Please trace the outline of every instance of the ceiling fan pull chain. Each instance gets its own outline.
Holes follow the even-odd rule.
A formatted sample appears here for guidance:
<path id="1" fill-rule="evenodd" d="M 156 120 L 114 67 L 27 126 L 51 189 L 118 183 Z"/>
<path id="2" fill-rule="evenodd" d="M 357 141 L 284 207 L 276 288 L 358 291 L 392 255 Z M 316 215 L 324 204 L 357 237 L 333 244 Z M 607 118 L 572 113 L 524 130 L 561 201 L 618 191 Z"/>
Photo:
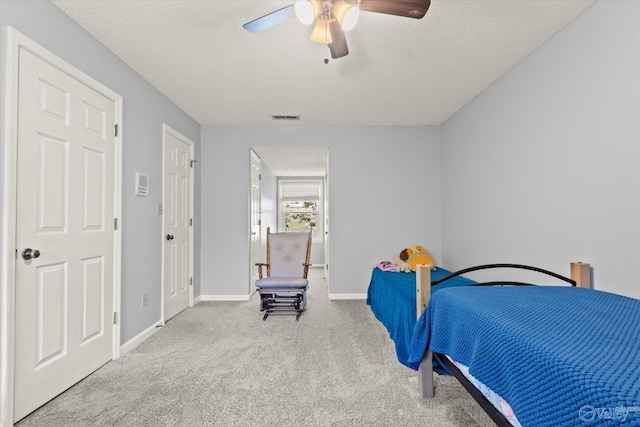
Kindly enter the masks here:
<path id="1" fill-rule="evenodd" d="M 329 37 L 328 18 L 327 21 L 325 23 L 325 35 L 326 41 L 325 45 L 326 47 L 325 52 L 325 56 L 324 63 L 327 64 L 329 63 L 328 54 L 329 49 L 330 51 L 329 44 Z"/>

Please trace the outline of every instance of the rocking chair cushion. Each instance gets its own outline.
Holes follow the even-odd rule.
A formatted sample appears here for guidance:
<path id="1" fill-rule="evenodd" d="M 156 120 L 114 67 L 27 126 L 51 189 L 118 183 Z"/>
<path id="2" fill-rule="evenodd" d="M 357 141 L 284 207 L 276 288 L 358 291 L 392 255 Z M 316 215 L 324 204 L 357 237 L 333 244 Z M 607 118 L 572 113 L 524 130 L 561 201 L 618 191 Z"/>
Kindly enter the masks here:
<path id="1" fill-rule="evenodd" d="M 273 233 L 269 235 L 269 264 L 270 262 L 269 276 L 280 277 L 304 277 L 306 272 L 304 263 L 308 261 L 307 255 L 310 238 L 310 233 L 306 232 L 284 232 L 282 233 Z"/>
<path id="2" fill-rule="evenodd" d="M 307 287 L 308 283 L 308 280 L 303 278 L 289 277 L 265 277 L 267 278 L 260 279 L 256 281 L 256 288 L 273 288 L 286 289 L 290 288 L 295 289 L 301 289 Z"/>

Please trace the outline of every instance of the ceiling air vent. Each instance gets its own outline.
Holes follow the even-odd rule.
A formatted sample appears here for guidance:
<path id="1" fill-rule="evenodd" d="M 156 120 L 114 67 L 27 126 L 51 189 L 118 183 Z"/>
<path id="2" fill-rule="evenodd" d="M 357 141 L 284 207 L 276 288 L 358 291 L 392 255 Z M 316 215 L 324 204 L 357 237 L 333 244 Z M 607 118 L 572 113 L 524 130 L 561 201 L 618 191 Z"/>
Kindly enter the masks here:
<path id="1" fill-rule="evenodd" d="M 271 116 L 273 120 L 300 120 L 300 116 L 294 115 L 273 115 Z"/>

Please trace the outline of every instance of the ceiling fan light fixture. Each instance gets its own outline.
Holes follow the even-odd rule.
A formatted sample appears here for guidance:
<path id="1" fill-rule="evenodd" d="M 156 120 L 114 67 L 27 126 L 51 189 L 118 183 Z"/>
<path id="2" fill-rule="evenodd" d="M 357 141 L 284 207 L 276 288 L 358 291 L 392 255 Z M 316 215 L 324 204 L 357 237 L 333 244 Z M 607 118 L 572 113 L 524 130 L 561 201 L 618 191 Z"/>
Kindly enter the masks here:
<path id="1" fill-rule="evenodd" d="M 312 40 L 320 43 L 327 44 L 331 41 L 329 29 L 329 24 L 328 20 L 322 17 L 318 17 L 313 31 L 311 35 Z"/>
<path id="2" fill-rule="evenodd" d="M 311 1 L 307 0 L 295 0 L 295 14 L 299 21 L 305 25 L 311 24 L 315 18 L 316 12 L 314 5 Z"/>
<path id="3" fill-rule="evenodd" d="M 343 31 L 348 31 L 354 28 L 357 23 L 359 18 L 359 14 L 360 10 L 358 6 L 354 6 L 344 1 L 339 1 L 335 3 L 333 9 L 333 13 L 336 18 L 342 27 Z"/>
<path id="4" fill-rule="evenodd" d="M 345 32 L 353 29 L 358 22 L 360 11 L 391 15 L 402 17 L 420 19 L 425 15 L 432 0 L 294 0 L 294 3 L 244 24 L 243 28 L 253 33 L 260 32 L 295 17 L 306 26 L 316 22 L 311 36 L 312 40 L 326 45 L 333 59 L 341 58 L 349 54 Z M 323 62 L 328 63 L 328 57 Z"/>

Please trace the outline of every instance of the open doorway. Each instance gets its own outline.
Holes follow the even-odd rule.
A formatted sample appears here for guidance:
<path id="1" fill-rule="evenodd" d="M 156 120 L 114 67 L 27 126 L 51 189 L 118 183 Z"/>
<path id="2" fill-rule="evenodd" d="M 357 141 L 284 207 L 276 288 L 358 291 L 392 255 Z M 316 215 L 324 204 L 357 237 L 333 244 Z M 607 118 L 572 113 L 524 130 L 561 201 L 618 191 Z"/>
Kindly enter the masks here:
<path id="1" fill-rule="evenodd" d="M 266 251 L 266 230 L 268 226 L 273 232 L 302 227 L 314 224 L 314 229 L 311 256 L 312 268 L 322 268 L 328 282 L 329 237 L 328 182 L 329 177 L 328 158 L 329 151 L 327 147 L 253 147 L 250 151 L 251 178 L 250 193 L 250 246 L 251 286 L 253 286 L 253 271 L 256 262 L 262 262 Z M 259 176 L 259 184 L 254 183 L 256 172 Z M 255 243 L 257 232 L 260 245 Z M 259 196 L 256 196 L 256 188 L 259 188 Z"/>

